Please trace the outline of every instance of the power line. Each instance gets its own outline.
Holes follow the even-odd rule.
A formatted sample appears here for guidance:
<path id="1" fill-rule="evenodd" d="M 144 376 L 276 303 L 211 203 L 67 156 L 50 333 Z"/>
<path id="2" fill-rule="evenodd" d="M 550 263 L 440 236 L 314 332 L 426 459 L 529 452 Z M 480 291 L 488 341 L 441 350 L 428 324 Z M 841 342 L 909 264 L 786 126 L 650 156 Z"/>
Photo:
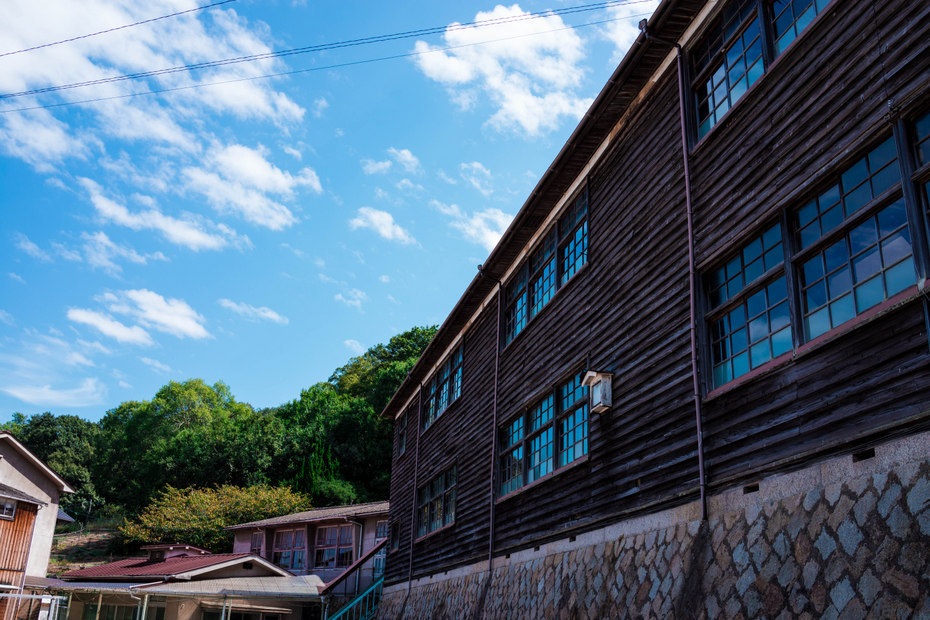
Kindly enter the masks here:
<path id="1" fill-rule="evenodd" d="M 0 115 L 10 113 L 71 106 L 150 95 L 169 93 L 186 90 L 280 77 L 341 68 L 412 57 L 505 41 L 536 36 L 608 23 L 625 19 L 648 17 L 649 13 L 639 14 L 601 20 L 544 31 L 465 44 L 434 48 L 421 52 L 411 52 L 315 67 L 203 83 L 160 89 L 156 89 L 118 95 L 57 103 L 16 108 L 0 109 Z"/>
<path id="2" fill-rule="evenodd" d="M 18 50 L 0 53 L 0 57 L 8 56 L 36 50 L 79 40 L 149 23 L 185 14 L 199 11 L 236 1 L 237 0 L 222 0 L 211 4 L 170 14 L 128 24 L 66 39 Z"/>
<path id="3" fill-rule="evenodd" d="M 83 87 L 204 69 L 289 56 L 412 38 L 426 35 L 472 28 L 481 28 L 490 26 L 517 22 L 557 15 L 564 15 L 597 10 L 618 6 L 647 2 L 651 0 L 606 0 L 601 2 L 519 15 L 476 21 L 448 26 L 439 26 L 383 35 L 379 35 L 330 43 L 205 62 L 142 72 L 113 76 L 69 84 L 46 87 L 6 94 L 0 94 L 0 100 L 59 91 Z"/>

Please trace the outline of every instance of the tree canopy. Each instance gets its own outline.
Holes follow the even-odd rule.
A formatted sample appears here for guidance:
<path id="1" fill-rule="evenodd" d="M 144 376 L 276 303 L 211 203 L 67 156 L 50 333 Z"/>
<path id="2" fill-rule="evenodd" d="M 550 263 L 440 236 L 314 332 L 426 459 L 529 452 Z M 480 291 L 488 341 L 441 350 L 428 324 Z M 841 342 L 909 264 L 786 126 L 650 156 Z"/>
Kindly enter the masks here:
<path id="1" fill-rule="evenodd" d="M 79 520 L 102 503 L 131 517 L 144 514 L 148 507 L 189 500 L 188 493 L 227 488 L 260 489 L 282 486 L 319 507 L 388 498 L 393 426 L 378 415 L 436 332 L 434 327 L 415 327 L 373 347 L 335 370 L 329 379 L 302 390 L 298 398 L 276 407 L 258 410 L 234 397 L 229 386 L 221 382 L 210 385 L 199 379 L 168 382 L 148 401 L 126 401 L 107 412 L 97 424 L 74 416 L 45 413 L 28 417 L 17 414 L 1 428 L 11 430 L 22 442 L 79 490 L 62 501 L 63 508 L 72 509 Z"/>

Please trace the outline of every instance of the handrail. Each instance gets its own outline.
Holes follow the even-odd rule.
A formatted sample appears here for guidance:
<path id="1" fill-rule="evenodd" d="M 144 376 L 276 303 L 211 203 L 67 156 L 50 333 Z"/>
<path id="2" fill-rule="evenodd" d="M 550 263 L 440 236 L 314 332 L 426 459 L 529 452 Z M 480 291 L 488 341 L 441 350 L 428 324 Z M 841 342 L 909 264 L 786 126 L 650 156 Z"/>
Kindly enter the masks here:
<path id="1" fill-rule="evenodd" d="M 371 613 L 377 610 L 380 598 L 384 577 L 380 577 L 364 592 L 357 597 L 347 605 L 341 609 L 333 616 L 329 616 L 326 620 L 347 620 L 349 612 L 356 611 L 362 611 L 365 615 L 354 615 L 353 618 L 360 620 L 371 617 Z M 364 609 L 358 610 L 357 607 L 363 604 L 367 605 Z"/>
<path id="2" fill-rule="evenodd" d="M 370 559 L 387 544 L 388 539 L 386 538 L 376 544 L 346 569 L 343 573 L 336 577 L 331 581 L 325 584 L 319 591 L 320 596 L 328 594 L 334 587 L 346 579 L 350 575 L 359 569 L 365 563 Z"/>

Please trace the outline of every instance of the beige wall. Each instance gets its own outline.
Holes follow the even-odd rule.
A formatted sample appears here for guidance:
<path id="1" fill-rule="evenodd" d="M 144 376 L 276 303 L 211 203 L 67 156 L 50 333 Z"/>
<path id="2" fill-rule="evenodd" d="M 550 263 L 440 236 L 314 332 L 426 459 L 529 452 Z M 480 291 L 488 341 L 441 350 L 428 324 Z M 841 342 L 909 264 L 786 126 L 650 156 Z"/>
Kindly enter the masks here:
<path id="1" fill-rule="evenodd" d="M 8 440 L 0 439 L 0 483 L 13 487 L 48 504 L 39 507 L 26 570 L 27 576 L 46 577 L 56 521 L 60 494 L 57 485 L 16 450 Z"/>

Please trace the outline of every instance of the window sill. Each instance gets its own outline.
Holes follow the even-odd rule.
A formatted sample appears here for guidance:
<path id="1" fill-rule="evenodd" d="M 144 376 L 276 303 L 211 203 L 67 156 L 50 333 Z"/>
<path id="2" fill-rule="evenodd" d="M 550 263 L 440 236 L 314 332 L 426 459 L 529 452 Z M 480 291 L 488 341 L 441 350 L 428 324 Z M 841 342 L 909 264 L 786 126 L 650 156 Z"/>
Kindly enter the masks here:
<path id="1" fill-rule="evenodd" d="M 885 315 L 918 299 L 930 289 L 929 279 L 921 290 L 917 285 L 913 285 L 883 302 L 869 309 L 850 320 L 810 341 L 803 344 L 795 350 L 782 355 L 708 393 L 702 401 L 706 403 L 710 402 L 761 377 L 769 374 L 785 366 L 818 350 L 829 343 L 875 321 Z"/>
<path id="2" fill-rule="evenodd" d="M 497 504 L 510 499 L 555 477 L 565 472 L 573 469 L 589 461 L 590 457 L 590 452 L 572 462 L 559 468 L 532 482 L 512 491 L 496 499 L 495 502 Z"/>
<path id="3" fill-rule="evenodd" d="M 454 520 L 452 523 L 443 526 L 419 537 L 414 539 L 415 544 L 425 540 L 437 534 L 448 530 L 454 527 L 455 523 Z"/>
<path id="4" fill-rule="evenodd" d="M 15 515 L 11 516 L 4 515 L 0 515 L 0 520 L 4 520 L 11 521 L 15 520 Z"/>
<path id="5" fill-rule="evenodd" d="M 589 254 L 588 261 L 577 270 L 573 276 L 556 290 L 549 302 L 544 305 L 542 309 L 531 318 L 527 320 L 526 326 L 509 342 L 501 348 L 501 356 L 523 337 L 527 333 L 534 323 L 538 322 L 538 317 L 543 316 L 555 303 L 563 291 L 572 287 L 573 283 L 579 279 L 582 274 L 586 273 L 590 264 L 590 246 L 588 249 Z"/>

